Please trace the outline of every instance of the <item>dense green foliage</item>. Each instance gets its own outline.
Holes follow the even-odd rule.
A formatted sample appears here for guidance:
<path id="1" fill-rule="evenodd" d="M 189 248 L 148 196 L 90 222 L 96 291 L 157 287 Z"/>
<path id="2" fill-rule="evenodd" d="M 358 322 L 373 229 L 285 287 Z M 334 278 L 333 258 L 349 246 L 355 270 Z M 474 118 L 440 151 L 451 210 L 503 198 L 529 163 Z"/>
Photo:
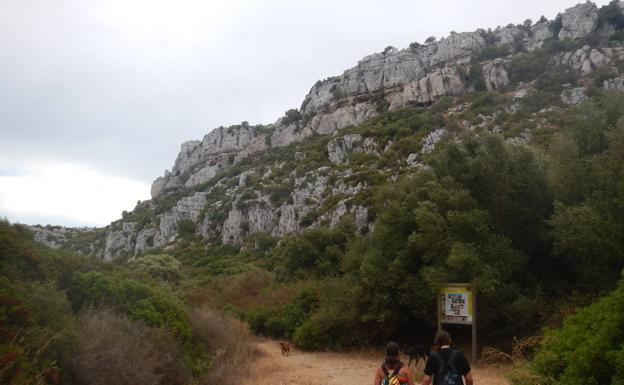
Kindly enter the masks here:
<path id="1" fill-rule="evenodd" d="M 84 384 L 96 382 L 102 384 L 159 384 L 212 383 L 211 377 L 212 369 L 224 363 L 212 360 L 217 351 L 223 357 L 223 346 L 215 346 L 203 341 L 219 337 L 223 344 L 229 344 L 228 339 L 239 339 L 241 330 L 232 330 L 232 336 L 223 335 L 230 327 L 226 321 L 215 316 L 208 317 L 219 327 L 193 321 L 198 317 L 204 317 L 203 313 L 191 312 L 174 289 L 182 277 L 181 264 L 170 255 L 145 255 L 123 266 L 50 250 L 35 243 L 29 230 L 0 220 L 0 384 Z"/>
<path id="2" fill-rule="evenodd" d="M 539 383 L 546 385 L 555 384 L 571 385 L 592 384 L 619 384 L 624 382 L 624 331 L 622 327 L 624 323 L 624 281 L 621 281 L 617 289 L 597 302 L 578 311 L 575 315 L 571 316 L 564 321 L 562 328 L 555 330 L 551 329 L 546 331 L 543 341 L 533 361 L 527 366 L 530 374 L 520 375 L 516 372 L 512 378 L 516 384 L 535 383 L 528 381 L 528 377 L 539 379 Z"/>

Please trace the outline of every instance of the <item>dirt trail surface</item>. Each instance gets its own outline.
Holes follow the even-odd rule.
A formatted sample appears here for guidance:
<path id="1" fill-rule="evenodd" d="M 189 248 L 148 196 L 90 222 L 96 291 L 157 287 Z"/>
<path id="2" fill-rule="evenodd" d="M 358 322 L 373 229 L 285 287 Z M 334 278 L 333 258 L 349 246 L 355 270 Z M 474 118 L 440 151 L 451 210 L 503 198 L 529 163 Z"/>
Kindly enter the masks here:
<path id="1" fill-rule="evenodd" d="M 251 376 L 242 384 L 247 385 L 372 385 L 375 371 L 381 360 L 382 353 L 370 351 L 350 353 L 317 352 L 311 353 L 299 351 L 292 348 L 291 355 L 287 357 L 282 356 L 278 342 L 272 341 L 263 341 L 258 344 L 259 356 L 251 366 Z M 504 377 L 508 370 L 506 366 L 478 365 L 472 370 L 475 385 L 510 385 Z M 422 363 L 418 369 L 422 370 Z"/>

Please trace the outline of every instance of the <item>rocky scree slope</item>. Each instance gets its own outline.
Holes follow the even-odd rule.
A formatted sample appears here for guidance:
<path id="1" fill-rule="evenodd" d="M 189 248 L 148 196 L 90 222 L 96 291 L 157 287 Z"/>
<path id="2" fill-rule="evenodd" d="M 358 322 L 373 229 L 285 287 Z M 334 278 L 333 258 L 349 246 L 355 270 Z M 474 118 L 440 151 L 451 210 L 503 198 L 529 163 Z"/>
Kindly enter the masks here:
<path id="1" fill-rule="evenodd" d="M 359 230 L 365 232 L 371 226 L 374 215 L 370 213 L 365 197 L 374 183 L 391 183 L 400 174 L 426 166 L 422 161 L 440 140 L 453 140 L 463 133 L 478 130 L 503 131 L 495 116 L 480 116 L 474 121 L 456 119 L 470 104 L 450 103 L 443 115 L 451 119 L 429 121 L 412 139 L 419 143 L 405 154 L 396 137 L 375 136 L 356 130 L 387 111 L 399 111 L 404 107 L 427 106 L 446 97 L 457 97 L 473 91 L 499 92 L 511 97 L 504 109 L 507 114 L 517 114 L 518 100 L 530 94 L 535 82 L 514 82 L 514 59 L 532 52 L 544 52 L 550 66 L 566 68 L 581 79 L 612 69 L 602 86 L 608 89 L 624 89 L 624 81 L 615 67 L 623 57 L 624 2 L 614 2 L 600 9 L 594 3 L 586 2 L 567 9 L 554 20 L 545 20 L 472 32 L 454 33 L 440 40 L 431 37 L 424 44 L 412 43 L 409 48 L 399 50 L 392 47 L 366 57 L 340 75 L 317 82 L 305 97 L 300 108 L 291 110 L 271 125 L 251 125 L 246 122 L 236 126 L 216 128 L 202 139 L 183 143 L 172 169 L 154 181 L 151 188 L 152 200 L 138 203 L 135 209 L 107 227 L 93 232 L 59 232 L 58 238 L 49 229 L 37 239 L 56 247 L 64 246 L 108 260 L 140 254 L 151 248 L 163 247 L 186 235 L 195 235 L 212 242 L 238 244 L 254 233 L 264 233 L 278 237 L 311 226 L 335 226 L 344 215 L 352 216 Z M 585 86 L 572 88 L 568 87 L 561 95 L 561 102 L 568 105 L 580 103 L 586 98 Z M 507 138 L 520 144 L 531 139 L 531 130 L 525 130 Z M 381 160 L 393 158 L 386 154 L 402 154 L 390 164 Z"/>

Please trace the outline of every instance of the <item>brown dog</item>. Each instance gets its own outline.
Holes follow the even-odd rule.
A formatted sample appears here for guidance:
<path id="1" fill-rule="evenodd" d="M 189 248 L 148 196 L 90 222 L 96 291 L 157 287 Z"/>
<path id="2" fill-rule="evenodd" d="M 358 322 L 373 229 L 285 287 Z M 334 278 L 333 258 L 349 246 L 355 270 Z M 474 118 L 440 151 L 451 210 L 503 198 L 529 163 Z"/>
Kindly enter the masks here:
<path id="1" fill-rule="evenodd" d="M 286 342 L 280 342 L 281 351 L 282 355 L 289 356 L 290 354 L 290 344 Z"/>

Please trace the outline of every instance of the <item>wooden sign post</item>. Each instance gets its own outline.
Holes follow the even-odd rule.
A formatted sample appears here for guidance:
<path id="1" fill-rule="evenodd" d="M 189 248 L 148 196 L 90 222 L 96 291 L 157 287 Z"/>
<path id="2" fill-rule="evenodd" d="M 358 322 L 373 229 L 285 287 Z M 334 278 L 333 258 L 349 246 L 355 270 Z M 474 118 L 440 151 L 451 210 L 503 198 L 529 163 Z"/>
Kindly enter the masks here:
<path id="1" fill-rule="evenodd" d="M 459 283 L 450 283 L 442 287 L 438 295 L 437 301 L 438 315 L 437 319 L 438 323 L 438 331 L 442 331 L 442 324 L 453 324 L 470 325 L 472 328 L 472 360 L 474 364 L 478 360 L 477 338 L 477 303 L 476 294 L 472 289 L 471 284 Z"/>

